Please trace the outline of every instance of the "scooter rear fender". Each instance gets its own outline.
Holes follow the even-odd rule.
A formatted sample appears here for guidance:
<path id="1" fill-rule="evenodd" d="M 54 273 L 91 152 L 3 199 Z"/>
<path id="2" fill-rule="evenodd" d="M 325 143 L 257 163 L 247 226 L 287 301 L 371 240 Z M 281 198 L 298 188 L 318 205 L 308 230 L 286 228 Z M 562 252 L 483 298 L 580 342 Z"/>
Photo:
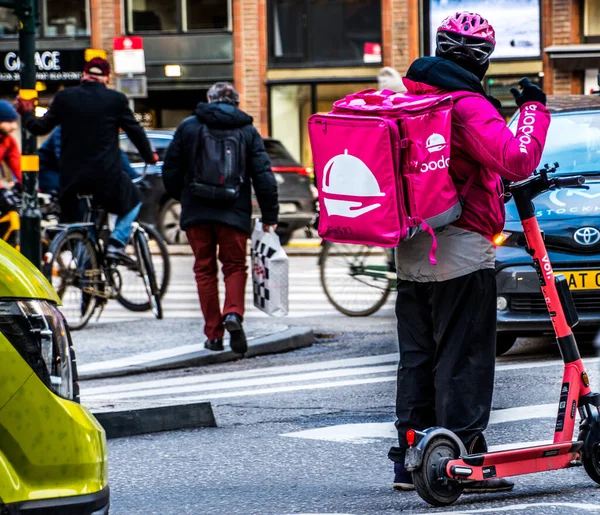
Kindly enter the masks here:
<path id="1" fill-rule="evenodd" d="M 459 450 L 459 456 L 466 456 L 467 452 L 463 442 L 452 432 L 444 428 L 438 427 L 434 427 L 421 431 L 415 431 L 415 444 L 407 450 L 405 461 L 405 469 L 411 472 L 420 468 L 421 467 L 424 453 L 427 446 L 434 438 L 441 436 L 451 439 L 457 446 Z"/>

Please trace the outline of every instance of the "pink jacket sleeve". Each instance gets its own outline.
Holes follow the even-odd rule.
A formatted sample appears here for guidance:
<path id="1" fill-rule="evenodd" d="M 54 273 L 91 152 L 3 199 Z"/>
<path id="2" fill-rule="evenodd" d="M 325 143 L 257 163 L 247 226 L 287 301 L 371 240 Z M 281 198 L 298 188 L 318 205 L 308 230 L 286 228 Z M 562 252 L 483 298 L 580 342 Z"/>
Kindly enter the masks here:
<path id="1" fill-rule="evenodd" d="M 481 163 L 483 167 L 490 170 L 511 181 L 520 181 L 530 176 L 540 163 L 550 122 L 550 113 L 544 105 L 534 102 L 524 104 L 521 108 L 516 135 L 508 128 L 505 121 L 497 111 L 484 97 L 470 95 L 457 101 L 454 108 L 456 117 L 453 129 L 457 131 L 455 140 L 466 154 Z"/>

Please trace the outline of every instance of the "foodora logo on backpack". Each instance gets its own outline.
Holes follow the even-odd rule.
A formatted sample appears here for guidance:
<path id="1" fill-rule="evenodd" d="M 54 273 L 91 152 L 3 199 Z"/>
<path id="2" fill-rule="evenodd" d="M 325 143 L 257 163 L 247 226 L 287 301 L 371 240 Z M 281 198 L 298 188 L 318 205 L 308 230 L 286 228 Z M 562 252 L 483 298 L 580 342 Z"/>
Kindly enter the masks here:
<path id="1" fill-rule="evenodd" d="M 429 153 L 438 152 L 446 148 L 447 144 L 446 139 L 441 135 L 433 132 L 426 141 L 426 147 Z M 440 169 L 447 169 L 449 165 L 449 157 L 442 156 L 439 159 L 431 161 L 427 163 L 423 163 L 420 170 L 422 173 L 430 171 L 434 171 Z"/>

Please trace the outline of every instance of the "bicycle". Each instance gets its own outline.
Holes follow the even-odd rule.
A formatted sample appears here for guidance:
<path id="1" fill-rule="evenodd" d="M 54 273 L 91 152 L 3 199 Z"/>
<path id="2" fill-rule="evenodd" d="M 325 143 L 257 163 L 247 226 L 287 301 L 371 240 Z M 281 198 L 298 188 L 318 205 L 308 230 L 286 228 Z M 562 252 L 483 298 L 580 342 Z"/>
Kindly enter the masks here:
<path id="1" fill-rule="evenodd" d="M 363 245 L 355 245 L 335 243 L 323 241 L 319 257 L 320 281 L 328 300 L 337 310 L 346 315 L 354 317 L 369 316 L 375 313 L 386 303 L 392 290 L 396 288 L 395 250 Z"/>
<path id="2" fill-rule="evenodd" d="M 94 206 L 92 196 L 82 195 L 79 200 L 84 203 L 84 222 L 55 226 L 56 232 L 49 249 L 44 255 L 42 270 L 57 292 L 63 303 L 61 309 L 71 329 L 78 330 L 84 328 L 97 308 L 100 307 L 99 319 L 108 300 L 116 300 L 127 309 L 138 312 L 152 310 L 157 319 L 163 319 L 161 299 L 167 291 L 170 275 L 170 262 L 167 248 L 162 238 L 154 228 L 141 222 L 134 222 L 129 240 L 125 249 L 130 258 L 127 262 L 106 260 L 106 244 L 108 233 L 108 214 L 104 209 Z M 131 287 L 135 282 L 142 288 L 142 296 L 135 296 Z M 143 181 L 145 174 L 133 182 Z M 159 257 L 153 261 L 153 256 Z M 151 247 L 155 250 L 153 255 Z"/>

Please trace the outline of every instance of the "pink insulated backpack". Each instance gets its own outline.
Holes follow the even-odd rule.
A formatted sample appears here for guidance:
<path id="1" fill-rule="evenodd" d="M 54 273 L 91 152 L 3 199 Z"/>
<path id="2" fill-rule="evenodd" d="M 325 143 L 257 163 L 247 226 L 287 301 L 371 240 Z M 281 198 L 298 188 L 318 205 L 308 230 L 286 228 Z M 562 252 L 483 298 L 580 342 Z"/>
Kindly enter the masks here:
<path id="1" fill-rule="evenodd" d="M 311 115 L 308 123 L 320 204 L 319 235 L 325 240 L 337 242 L 392 247 L 422 231 L 428 231 L 434 238 L 430 258 L 434 264 L 435 240 L 433 229 L 455 222 L 462 214 L 462 201 L 449 174 L 451 120 L 453 101 L 451 96 L 398 94 L 388 90 L 365 90 L 336 101 L 332 113 Z M 463 198 L 472 184 L 470 180 L 461 192 Z"/>

